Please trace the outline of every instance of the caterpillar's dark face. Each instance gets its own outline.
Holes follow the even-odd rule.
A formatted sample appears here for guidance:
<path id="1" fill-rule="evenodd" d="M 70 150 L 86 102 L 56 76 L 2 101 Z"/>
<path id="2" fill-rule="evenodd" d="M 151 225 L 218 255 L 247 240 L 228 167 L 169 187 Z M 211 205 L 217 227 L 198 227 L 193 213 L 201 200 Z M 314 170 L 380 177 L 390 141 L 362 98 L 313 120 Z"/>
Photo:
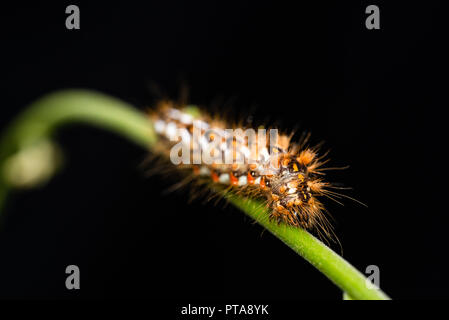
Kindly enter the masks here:
<path id="1" fill-rule="evenodd" d="M 287 222 L 294 225 L 298 225 L 304 227 L 309 227 L 313 219 L 313 215 L 317 210 L 321 210 L 321 204 L 317 201 L 315 197 L 317 182 L 313 174 L 309 173 L 307 166 L 297 160 L 298 157 L 288 154 L 281 154 L 278 158 L 279 166 L 278 173 L 267 178 L 267 183 L 270 188 L 271 196 L 271 204 L 273 211 L 273 217 L 280 221 Z"/>

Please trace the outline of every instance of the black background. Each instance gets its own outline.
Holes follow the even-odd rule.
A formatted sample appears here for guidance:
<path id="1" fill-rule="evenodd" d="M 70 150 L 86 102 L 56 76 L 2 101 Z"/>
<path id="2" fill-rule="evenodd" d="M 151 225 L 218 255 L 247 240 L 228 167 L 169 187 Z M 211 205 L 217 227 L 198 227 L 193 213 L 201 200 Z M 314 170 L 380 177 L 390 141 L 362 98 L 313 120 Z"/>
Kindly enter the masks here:
<path id="1" fill-rule="evenodd" d="M 81 13 L 81 30 L 65 29 L 65 7 L 71 3 L 46 4 L 26 3 L 1 5 L 2 84 L 1 124 L 2 128 L 29 103 L 46 93 L 65 88 L 90 88 L 118 97 L 143 109 L 153 104 L 160 97 L 154 88 L 159 87 L 162 95 L 176 99 L 183 84 L 190 86 L 190 102 L 202 105 L 215 105 L 239 119 L 250 112 L 260 119 L 279 120 L 281 128 L 292 129 L 299 124 L 301 129 L 311 131 L 314 143 L 325 139 L 325 147 L 331 149 L 332 164 L 338 166 L 351 165 L 350 169 L 331 173 L 329 179 L 355 188 L 350 194 L 368 204 L 368 209 L 348 200 L 344 207 L 328 202 L 328 208 L 337 221 L 337 234 L 343 246 L 345 258 L 361 271 L 371 264 L 379 265 L 381 286 L 394 299 L 447 298 L 447 193 L 445 152 L 446 110 L 448 106 L 448 62 L 446 22 L 442 6 L 436 2 L 318 2 L 314 5 L 256 1 L 251 2 L 78 2 Z M 186 193 L 163 194 L 163 190 L 176 183 L 176 177 L 155 176 L 146 178 L 140 166 L 147 152 L 112 134 L 85 126 L 73 125 L 57 134 L 66 158 L 64 170 L 43 189 L 16 193 L 8 200 L 0 234 L 0 298 L 135 298 L 174 299 L 179 301 L 218 300 L 257 300 L 342 299 L 340 290 L 286 246 L 231 206 L 203 204 L 198 200 L 189 205 Z M 77 264 L 81 271 L 81 290 L 69 291 L 65 288 L 65 266 Z M 379 4 L 381 15 L 381 30 L 366 30 L 365 9 L 368 4 Z"/>

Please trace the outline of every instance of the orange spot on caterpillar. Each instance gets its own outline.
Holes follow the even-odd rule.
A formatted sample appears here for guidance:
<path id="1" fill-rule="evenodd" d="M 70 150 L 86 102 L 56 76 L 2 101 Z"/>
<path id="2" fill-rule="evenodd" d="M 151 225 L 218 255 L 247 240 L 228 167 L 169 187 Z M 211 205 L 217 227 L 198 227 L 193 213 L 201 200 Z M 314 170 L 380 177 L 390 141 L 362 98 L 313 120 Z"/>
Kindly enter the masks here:
<path id="1" fill-rule="evenodd" d="M 253 176 L 251 175 L 251 171 L 249 171 L 247 175 L 247 180 L 249 185 L 253 185 L 255 184 L 255 180 Z"/>
<path id="2" fill-rule="evenodd" d="M 265 177 L 261 177 L 260 181 L 260 185 L 263 191 L 264 190 L 267 188 L 266 185 L 265 181 Z"/>
<path id="3" fill-rule="evenodd" d="M 238 185 L 238 178 L 234 176 L 234 175 L 231 171 L 230 176 L 231 185 L 236 186 Z"/>
<path id="4" fill-rule="evenodd" d="M 211 176 L 213 182 L 218 182 L 219 180 L 219 178 L 216 172 L 214 171 L 212 171 Z"/>

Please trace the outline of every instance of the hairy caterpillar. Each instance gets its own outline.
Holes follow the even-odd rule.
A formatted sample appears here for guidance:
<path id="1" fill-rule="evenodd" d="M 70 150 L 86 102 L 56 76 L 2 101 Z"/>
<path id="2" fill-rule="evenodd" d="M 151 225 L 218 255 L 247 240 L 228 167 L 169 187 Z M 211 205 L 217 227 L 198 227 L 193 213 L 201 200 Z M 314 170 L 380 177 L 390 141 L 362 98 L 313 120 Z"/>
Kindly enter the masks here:
<path id="1" fill-rule="evenodd" d="M 271 209 L 269 218 L 277 222 L 317 232 L 321 236 L 333 239 L 335 235 L 333 229 L 326 216 L 326 210 L 319 198 L 323 196 L 338 202 L 335 198 L 348 197 L 331 189 L 341 189 L 324 180 L 324 171 L 331 169 L 323 167 L 327 153 L 319 155 L 319 146 L 307 148 L 308 135 L 303 137 L 299 143 L 290 142 L 292 135 L 280 135 L 274 140 L 270 134 L 269 140 L 263 140 L 259 129 L 255 135 L 255 144 L 245 135 L 247 127 L 227 135 L 227 128 L 232 126 L 221 120 L 195 112 L 183 105 L 178 105 L 169 101 L 159 102 L 158 108 L 150 113 L 156 133 L 161 137 L 162 152 L 170 155 L 173 163 L 181 168 L 192 170 L 191 180 L 205 178 L 215 184 L 223 185 L 229 190 L 240 193 L 246 196 L 264 199 L 267 206 Z M 208 151 L 209 159 L 197 158 L 195 152 L 204 148 Z M 183 155 L 182 160 L 178 155 L 182 151 Z M 182 147 L 178 151 L 175 146 Z"/>

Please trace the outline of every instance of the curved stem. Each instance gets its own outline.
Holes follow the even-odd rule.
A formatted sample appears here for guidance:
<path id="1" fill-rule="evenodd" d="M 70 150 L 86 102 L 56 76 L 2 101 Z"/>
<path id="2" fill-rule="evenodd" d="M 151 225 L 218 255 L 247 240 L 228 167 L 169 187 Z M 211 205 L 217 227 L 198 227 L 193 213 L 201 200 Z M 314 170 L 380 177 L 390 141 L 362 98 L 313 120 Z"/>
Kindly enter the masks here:
<path id="1" fill-rule="evenodd" d="M 146 148 L 157 140 L 151 125 L 147 118 L 127 103 L 100 93 L 84 90 L 68 90 L 47 95 L 33 103 L 11 124 L 2 137 L 0 144 L 0 161 L 16 150 L 32 144 L 39 140 L 48 138 L 59 126 L 72 122 L 85 122 L 103 128 L 124 136 L 130 140 Z"/>
<path id="2" fill-rule="evenodd" d="M 127 103 L 100 93 L 84 90 L 67 90 L 47 95 L 31 104 L 4 131 L 0 139 L 0 211 L 12 186 L 8 174 L 6 166 L 11 158 L 23 151 L 29 150 L 43 141 L 49 140 L 56 129 L 65 124 L 76 122 L 91 124 L 109 130 L 125 137 L 143 147 L 147 148 L 157 140 L 152 127 L 147 117 Z M 21 167 L 17 171 L 24 171 Z"/>
<path id="3" fill-rule="evenodd" d="M 68 122 L 79 122 L 88 123 L 114 132 L 145 148 L 149 148 L 156 140 L 152 125 L 147 117 L 123 101 L 90 91 L 80 90 L 69 90 L 48 95 L 29 106 L 7 129 L 0 141 L 0 206 L 7 194 L 8 189 L 12 188 L 5 175 L 5 162 L 15 154 L 30 147 L 43 140 L 49 140 L 55 129 Z M 257 201 L 247 199 L 230 194 L 224 196 L 232 203 L 259 223 L 319 270 L 353 299 L 390 299 L 379 289 L 372 289 L 367 286 L 365 277 L 345 260 L 320 241 L 303 229 L 290 227 L 269 222 L 267 208 Z"/>

